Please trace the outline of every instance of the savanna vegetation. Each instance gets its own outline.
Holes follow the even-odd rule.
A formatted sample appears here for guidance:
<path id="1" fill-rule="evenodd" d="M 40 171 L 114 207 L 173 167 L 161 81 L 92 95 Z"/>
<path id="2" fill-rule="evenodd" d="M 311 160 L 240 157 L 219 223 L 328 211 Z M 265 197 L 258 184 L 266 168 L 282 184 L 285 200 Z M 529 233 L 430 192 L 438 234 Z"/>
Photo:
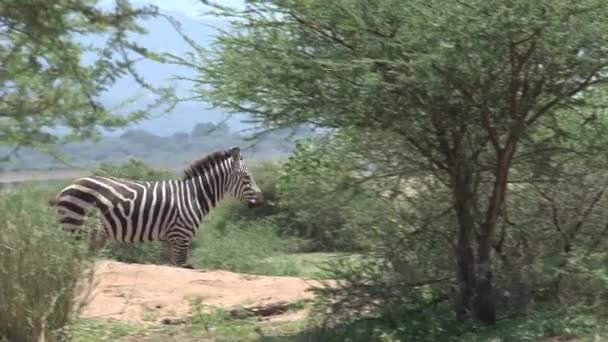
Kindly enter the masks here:
<path id="1" fill-rule="evenodd" d="M 56 231 L 42 193 L 55 191 L 55 185 L 2 193 L 0 252 L 0 336 L 13 340 L 72 338 L 87 341 L 136 338 L 154 340 L 203 338 L 302 341 L 537 341 L 560 337 L 583 341 L 607 339 L 606 312 L 608 281 L 607 259 L 608 123 L 605 110 L 608 63 L 608 3 L 599 0 L 503 1 L 392 1 L 250 0 L 243 11 L 211 3 L 215 15 L 231 18 L 233 30 L 221 32 L 211 48 L 191 42 L 197 53 L 185 56 L 146 56 L 192 68 L 194 87 L 200 99 L 228 112 L 245 113 L 266 129 L 286 129 L 308 125 L 324 128 L 323 133 L 299 141 L 288 158 L 252 168 L 265 197 L 264 205 L 252 212 L 233 200 L 225 203 L 208 217 L 192 247 L 191 262 L 200 269 L 223 269 L 260 274 L 309 276 L 338 280 L 337 286 L 318 289 L 310 323 L 260 329 L 253 320 L 234 320 L 221 313 L 197 313 L 186 328 L 157 330 L 152 338 L 139 327 L 79 319 L 72 303 L 78 279 L 84 279 L 92 257 Z M 25 123 L 69 122 L 77 132 L 91 132 L 92 127 L 123 121 L 65 120 L 54 108 L 58 103 L 43 117 L 13 106 L 1 123 L 16 131 L 3 145 L 24 145 L 28 135 L 41 136 Z M 94 172 L 133 178 L 158 179 L 174 176 L 135 159 L 121 164 L 105 162 Z M 110 245 L 105 256 L 129 262 L 158 263 L 158 245 L 135 246 Z M 16 1 L 14 6 L 0 7 L 0 16 L 31 30 Z M 98 30 L 118 24 L 84 12 L 80 21 Z M 7 90 L 19 82 L 36 85 L 16 72 L 22 68 L 3 73 Z M 59 13 L 72 13 L 88 6 L 84 1 L 82 6 L 51 7 Z M 90 71 L 87 80 L 93 84 L 111 79 Z M 128 14 L 144 15 L 121 1 L 119 7 Z M 14 101 L 27 102 L 36 92 L 24 91 Z M 59 141 L 52 138 L 28 146 L 51 146 Z M 25 40 L 39 48 L 52 40 Z M 52 75 L 72 77 L 68 69 Z M 64 34 L 60 27 L 44 34 Z M 83 88 L 68 88 L 80 97 Z"/>

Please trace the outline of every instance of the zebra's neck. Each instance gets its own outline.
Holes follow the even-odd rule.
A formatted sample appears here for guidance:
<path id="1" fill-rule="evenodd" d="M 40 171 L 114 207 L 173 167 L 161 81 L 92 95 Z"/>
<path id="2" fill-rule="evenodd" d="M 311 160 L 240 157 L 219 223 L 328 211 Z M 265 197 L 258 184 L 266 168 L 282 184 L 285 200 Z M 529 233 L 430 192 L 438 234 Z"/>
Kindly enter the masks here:
<path id="1" fill-rule="evenodd" d="M 228 176 L 222 177 L 213 173 L 207 173 L 182 181 L 194 190 L 192 195 L 198 204 L 204 215 L 208 214 L 210 210 L 216 207 L 229 191 L 229 187 L 227 183 Z"/>

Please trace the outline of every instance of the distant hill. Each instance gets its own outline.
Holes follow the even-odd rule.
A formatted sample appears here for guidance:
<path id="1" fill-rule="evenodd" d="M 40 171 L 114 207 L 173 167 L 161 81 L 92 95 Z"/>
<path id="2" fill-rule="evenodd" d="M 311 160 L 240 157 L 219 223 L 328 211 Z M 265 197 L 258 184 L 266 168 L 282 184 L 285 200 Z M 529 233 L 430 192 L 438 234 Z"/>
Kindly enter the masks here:
<path id="1" fill-rule="evenodd" d="M 226 124 L 217 124 L 210 122 L 198 122 L 189 129 L 169 135 L 161 136 L 142 129 L 133 129 L 127 130 L 118 136 L 107 136 L 98 141 L 86 141 L 70 143 L 58 148 L 67 158 L 67 164 L 63 163 L 44 153 L 30 148 L 22 148 L 17 156 L 8 161 L 0 161 L 0 171 L 41 170 L 72 169 L 87 169 L 95 167 L 102 163 L 120 163 L 132 158 L 142 160 L 154 166 L 169 169 L 180 168 L 194 160 L 214 151 L 221 150 L 234 146 L 241 147 L 243 155 L 247 159 L 257 161 L 282 159 L 291 153 L 295 146 L 293 139 L 287 139 L 293 133 L 295 139 L 315 136 L 313 129 L 301 128 L 293 132 L 287 129 L 275 131 L 261 137 L 254 142 L 248 140 L 241 134 L 233 130 Z M 8 152 L 6 148 L 0 148 L 0 156 Z"/>

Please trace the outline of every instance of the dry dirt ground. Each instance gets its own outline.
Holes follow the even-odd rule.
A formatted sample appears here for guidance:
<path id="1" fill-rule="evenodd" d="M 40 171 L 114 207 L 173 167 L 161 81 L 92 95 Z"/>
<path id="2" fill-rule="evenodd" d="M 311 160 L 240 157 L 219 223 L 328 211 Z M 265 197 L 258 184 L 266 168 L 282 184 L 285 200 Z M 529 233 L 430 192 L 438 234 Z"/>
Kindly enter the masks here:
<path id="1" fill-rule="evenodd" d="M 84 315 L 91 318 L 108 319 L 115 319 L 123 322 L 143 324 L 150 323 L 158 323 L 167 318 L 185 318 L 191 313 L 193 303 L 198 299 L 204 307 L 214 307 L 227 310 L 258 305 L 267 305 L 280 302 L 287 302 L 291 303 L 312 298 L 311 287 L 321 285 L 315 281 L 293 277 L 260 276 L 223 271 L 199 271 L 159 265 L 128 264 L 106 260 L 96 263 L 93 283 L 86 292 L 86 305 L 83 310 Z M 302 319 L 305 315 L 304 310 L 295 311 L 291 310 L 282 314 L 270 316 L 266 319 L 274 321 Z"/>

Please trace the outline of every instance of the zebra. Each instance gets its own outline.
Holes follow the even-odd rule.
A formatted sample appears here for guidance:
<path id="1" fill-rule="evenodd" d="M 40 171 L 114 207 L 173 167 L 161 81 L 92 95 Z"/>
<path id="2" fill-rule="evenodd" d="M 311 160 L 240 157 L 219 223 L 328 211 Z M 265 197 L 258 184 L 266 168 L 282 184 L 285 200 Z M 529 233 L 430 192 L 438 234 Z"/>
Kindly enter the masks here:
<path id="1" fill-rule="evenodd" d="M 253 176 L 243 161 L 239 147 L 233 147 L 227 150 L 217 151 L 193 162 L 185 169 L 182 179 L 155 181 L 138 181 L 112 177 L 92 176 L 79 178 L 59 192 L 49 203 L 56 207 L 61 225 L 68 233 L 82 232 L 85 216 L 92 211 L 101 222 L 96 244 L 97 248 L 104 247 L 108 240 L 130 243 L 161 241 L 161 259 L 179 267 L 192 268 L 187 262 L 189 245 L 196 235 L 199 226 L 208 213 L 227 195 L 232 195 L 252 209 L 261 203 L 261 192 Z"/>

